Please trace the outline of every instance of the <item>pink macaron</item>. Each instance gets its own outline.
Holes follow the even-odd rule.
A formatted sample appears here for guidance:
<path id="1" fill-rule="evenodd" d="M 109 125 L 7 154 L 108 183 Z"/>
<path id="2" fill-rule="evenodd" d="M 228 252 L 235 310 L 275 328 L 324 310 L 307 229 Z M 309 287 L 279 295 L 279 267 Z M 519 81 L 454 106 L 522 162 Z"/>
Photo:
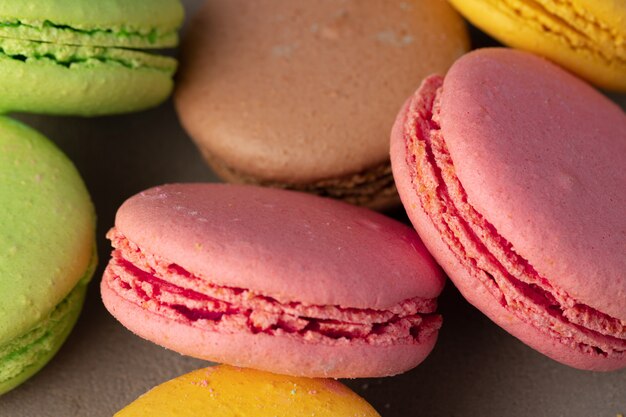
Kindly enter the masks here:
<path id="1" fill-rule="evenodd" d="M 606 371 L 626 367 L 626 114 L 616 105 L 581 80 L 545 60 L 528 53 L 506 49 L 482 49 L 459 58 L 445 77 L 428 77 L 401 110 L 391 135 L 392 170 L 404 205 L 421 238 L 467 300 L 516 337 L 551 358 L 575 368 Z"/>
<path id="2" fill-rule="evenodd" d="M 413 229 L 372 211 L 332 200 L 296 192 L 256 187 L 215 184 L 180 184 L 157 187 L 133 196 L 120 207 L 109 236 L 115 249 L 101 284 L 102 297 L 107 308 L 123 325 L 140 336 L 180 353 L 208 360 L 284 374 L 314 377 L 367 377 L 391 375 L 406 371 L 420 363 L 434 346 L 442 319 L 436 312 L 436 298 L 443 288 L 443 275 Z"/>

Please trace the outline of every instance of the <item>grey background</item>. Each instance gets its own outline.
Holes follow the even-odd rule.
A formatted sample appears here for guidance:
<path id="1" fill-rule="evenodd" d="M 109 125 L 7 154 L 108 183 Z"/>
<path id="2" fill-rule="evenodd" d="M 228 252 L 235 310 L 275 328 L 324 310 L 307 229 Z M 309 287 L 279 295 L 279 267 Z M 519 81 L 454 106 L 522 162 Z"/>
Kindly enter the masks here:
<path id="1" fill-rule="evenodd" d="M 75 162 L 92 194 L 98 213 L 98 237 L 100 265 L 90 289 L 84 312 L 69 339 L 56 357 L 37 375 L 20 387 L 0 398 L 0 417 L 93 417 L 110 416 L 150 388 L 188 371 L 206 366 L 207 362 L 184 357 L 143 340 L 128 332 L 107 313 L 100 301 L 98 283 L 110 250 L 104 235 L 112 224 L 116 209 L 126 198 L 146 188 L 167 182 L 216 181 L 215 177 L 204 164 L 191 142 L 178 123 L 172 104 L 168 102 L 157 109 L 137 114 L 89 119 L 18 115 L 18 117 L 50 137 Z M 561 365 L 533 351 L 492 323 L 463 299 L 449 282 L 440 300 L 440 310 L 446 319 L 438 342 L 433 352 L 421 366 L 405 374 L 391 378 L 345 381 L 386 417 L 413 416 L 562 416 L 615 417 L 626 412 L 626 370 L 607 374 L 578 371 Z M 480 46 L 494 44 L 489 38 L 473 30 L 474 44 Z M 185 0 L 188 16 L 201 4 L 201 0 Z M 626 95 L 612 95 L 625 109 Z M 406 222 L 402 210 L 391 214 Z"/>

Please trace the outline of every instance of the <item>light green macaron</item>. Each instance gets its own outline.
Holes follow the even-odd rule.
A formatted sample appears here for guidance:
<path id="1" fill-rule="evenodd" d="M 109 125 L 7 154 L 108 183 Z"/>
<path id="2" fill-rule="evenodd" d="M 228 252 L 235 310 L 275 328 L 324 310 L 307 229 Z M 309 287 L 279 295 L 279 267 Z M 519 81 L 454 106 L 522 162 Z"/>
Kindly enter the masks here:
<path id="1" fill-rule="evenodd" d="M 58 350 L 76 322 L 84 300 L 86 288 L 96 266 L 95 229 L 95 212 L 88 193 L 75 167 L 51 142 L 32 129 L 14 120 L 0 116 L 0 394 L 11 390 L 42 368 Z"/>
<path id="2" fill-rule="evenodd" d="M 155 106 L 165 100 L 172 91 L 174 74 L 177 64 L 176 59 L 139 51 L 137 49 L 169 48 L 178 43 L 177 31 L 183 20 L 183 8 L 178 0 L 4 0 L 0 4 L 0 112 L 18 111 L 50 114 L 91 116 L 136 111 Z"/>

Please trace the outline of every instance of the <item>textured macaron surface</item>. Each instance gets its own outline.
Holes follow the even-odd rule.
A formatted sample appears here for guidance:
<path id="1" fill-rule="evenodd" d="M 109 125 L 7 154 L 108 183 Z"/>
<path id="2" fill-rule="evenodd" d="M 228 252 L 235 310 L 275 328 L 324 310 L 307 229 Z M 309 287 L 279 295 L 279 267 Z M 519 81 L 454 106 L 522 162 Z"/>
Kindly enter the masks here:
<path id="1" fill-rule="evenodd" d="M 626 2 L 619 0 L 570 0 L 565 2 L 553 0 L 451 0 L 452 4 L 473 23 L 507 45 L 523 49 L 545 56 L 562 66 L 601 87 L 626 92 Z"/>
<path id="2" fill-rule="evenodd" d="M 3 75 L 0 79 L 0 111 L 35 111 L 45 113 L 94 115 L 132 111 L 160 102 L 168 96 L 173 86 L 172 75 L 178 66 L 175 59 L 126 49 L 89 46 L 64 45 L 15 39 L 0 38 L 0 64 Z"/>
<path id="3" fill-rule="evenodd" d="M 434 263 L 413 231 L 400 223 L 371 211 L 300 193 L 254 187 L 213 184 L 179 184 L 153 188 L 130 198 L 118 209 L 115 230 L 147 254 L 162 257 L 215 284 L 249 289 L 285 302 L 297 300 L 307 304 L 330 305 L 358 308 L 387 309 L 408 298 L 435 298 L 442 289 L 442 280 Z"/>
<path id="4" fill-rule="evenodd" d="M 346 347 L 349 343 L 364 346 L 414 346 L 431 343 L 442 321 L 435 311 L 437 297 L 443 286 L 442 276 L 414 231 L 404 225 L 369 210 L 302 193 L 256 187 L 213 184 L 181 184 L 152 188 L 127 200 L 118 211 L 115 224 L 109 235 L 115 249 L 103 279 L 103 294 L 107 305 L 111 294 L 152 313 L 154 321 L 166 319 L 172 322 L 183 323 L 197 332 L 273 336 L 291 343 Z M 129 319 L 109 308 L 123 324 Z"/>
<path id="5" fill-rule="evenodd" d="M 340 197 L 341 189 L 357 188 L 367 175 L 369 188 L 362 186 L 361 194 L 379 193 L 390 187 L 394 193 L 388 158 L 388 132 L 398 107 L 424 76 L 437 71 L 445 71 L 468 47 L 468 38 L 462 20 L 445 1 L 337 1 L 298 2 L 283 0 L 251 2 L 244 0 L 209 1 L 197 14 L 183 43 L 182 65 L 176 98 L 178 111 L 184 125 L 212 165 L 227 179 L 249 182 L 316 185 L 320 188 L 340 188 L 334 192 Z M 323 181 L 341 179 L 340 183 L 323 183 Z"/>
<path id="6" fill-rule="evenodd" d="M 177 42 L 177 30 L 183 18 L 183 8 L 178 0 L 100 0 L 96 1 L 82 0 L 65 1 L 61 0 L 22 0 L 18 1 L 3 1 L 0 5 L 0 36 L 9 38 L 75 45 L 116 46 L 139 48 L 156 48 L 174 46 Z"/>
<path id="7" fill-rule="evenodd" d="M 174 379 L 156 387 L 116 414 L 115 417 L 137 417 L 163 415 L 174 417 L 195 417 L 207 415 L 215 417 L 379 417 L 378 413 L 364 400 L 341 383 L 331 379 L 319 379 L 299 378 L 273 374 L 250 369 L 234 368 L 226 365 L 198 370 Z"/>
<path id="8" fill-rule="evenodd" d="M 33 355 L 33 361 L 58 345 L 57 336 L 65 331 L 66 320 L 71 324 L 77 317 L 86 285 L 93 272 L 95 260 L 95 215 L 88 193 L 74 166 L 53 144 L 36 132 L 18 122 L 2 117 L 0 121 L 0 227 L 0 339 L 0 379 L 16 377 L 16 364 L 23 364 L 21 355 Z M 64 329 L 50 334 L 49 329 L 60 327 Z"/>
<path id="9" fill-rule="evenodd" d="M 417 194 L 422 208 L 461 267 L 474 281 L 461 287 L 484 286 L 493 300 L 520 319 L 563 344 L 586 354 L 626 360 L 626 276 L 625 239 L 626 175 L 623 169 L 626 156 L 626 117 L 622 110 L 592 88 L 559 68 L 531 54 L 503 49 L 487 49 L 474 52 L 456 62 L 444 79 L 437 76 L 427 79 L 406 108 L 403 133 L 406 146 L 406 163 L 412 176 L 413 190 L 402 190 Z M 458 274 L 449 271 L 454 281 Z"/>
<path id="10" fill-rule="evenodd" d="M 0 395 L 14 388 L 29 378 L 38 371 L 53 357 L 70 333 L 80 314 L 84 300 L 88 282 L 95 268 L 95 264 L 85 274 L 84 278 L 76 286 L 48 315 L 42 318 L 35 326 L 25 333 L 0 346 Z"/>
<path id="11" fill-rule="evenodd" d="M 168 97 L 173 88 L 172 78 L 178 62 L 173 58 L 136 51 L 137 48 L 162 48 L 177 45 L 177 29 L 183 20 L 183 10 L 179 0 L 138 1 L 105 0 L 96 2 L 48 0 L 44 1 L 2 2 L 0 9 L 0 112 L 29 112 L 50 114 L 91 116 L 136 111 L 157 105 Z"/>

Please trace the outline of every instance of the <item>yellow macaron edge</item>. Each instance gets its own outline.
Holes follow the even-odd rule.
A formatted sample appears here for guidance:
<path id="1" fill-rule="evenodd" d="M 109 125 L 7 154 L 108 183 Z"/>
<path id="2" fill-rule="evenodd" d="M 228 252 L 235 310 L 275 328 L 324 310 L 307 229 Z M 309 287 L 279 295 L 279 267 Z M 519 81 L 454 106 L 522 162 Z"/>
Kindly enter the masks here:
<path id="1" fill-rule="evenodd" d="M 503 43 L 513 47 L 526 50 L 546 57 L 581 77 L 602 88 L 626 92 L 626 2 L 613 0 L 449 0 L 452 5 L 471 22 Z"/>
<path id="2" fill-rule="evenodd" d="M 341 383 L 331 379 L 315 379 L 278 375 L 260 371 L 223 365 L 197 370 L 169 381 L 154 388 L 117 413 L 114 417 L 201 417 L 206 416 L 217 417 L 380 417 L 378 413 L 364 400 Z"/>

